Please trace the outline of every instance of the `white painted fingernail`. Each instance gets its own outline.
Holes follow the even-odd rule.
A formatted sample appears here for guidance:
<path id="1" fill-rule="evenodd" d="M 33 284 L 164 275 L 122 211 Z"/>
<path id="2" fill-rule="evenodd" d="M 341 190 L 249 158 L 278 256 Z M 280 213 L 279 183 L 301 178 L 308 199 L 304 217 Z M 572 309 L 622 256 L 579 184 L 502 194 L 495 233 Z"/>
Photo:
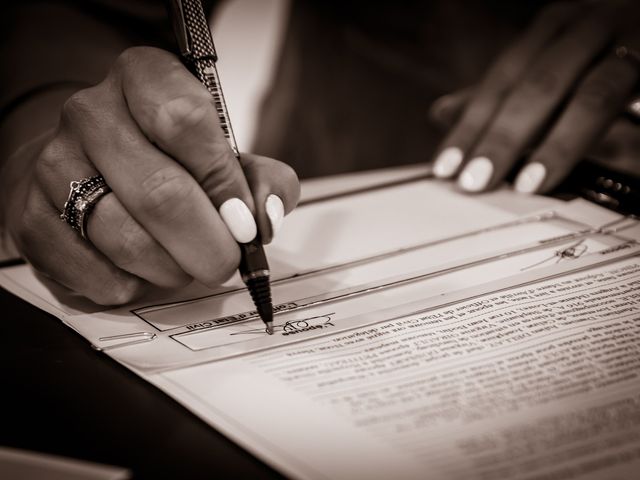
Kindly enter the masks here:
<path id="1" fill-rule="evenodd" d="M 283 223 L 284 217 L 284 206 L 282 200 L 278 196 L 274 194 L 270 194 L 267 198 L 265 202 L 265 210 L 271 224 L 272 234 L 274 236 L 281 227 Z"/>
<path id="2" fill-rule="evenodd" d="M 448 147 L 439 154 L 434 163 L 433 171 L 436 177 L 441 178 L 448 178 L 454 175 L 457 171 L 463 160 L 463 153 L 458 147 Z"/>
<path id="3" fill-rule="evenodd" d="M 246 204 L 238 198 L 232 198 L 227 200 L 220 206 L 219 211 L 221 217 L 236 241 L 240 243 L 247 243 L 253 240 L 257 234 L 257 227 L 254 218 Z"/>
<path id="4" fill-rule="evenodd" d="M 459 184 L 462 189 L 471 192 L 477 192 L 483 190 L 488 184 L 491 178 L 493 171 L 493 164 L 487 157 L 477 157 L 472 160 L 469 163 L 461 173 L 459 179 Z"/>
<path id="5" fill-rule="evenodd" d="M 533 162 L 526 165 L 519 173 L 515 182 L 515 188 L 518 192 L 525 193 L 533 193 L 537 191 L 546 177 L 546 167 L 541 163 L 537 162 Z"/>

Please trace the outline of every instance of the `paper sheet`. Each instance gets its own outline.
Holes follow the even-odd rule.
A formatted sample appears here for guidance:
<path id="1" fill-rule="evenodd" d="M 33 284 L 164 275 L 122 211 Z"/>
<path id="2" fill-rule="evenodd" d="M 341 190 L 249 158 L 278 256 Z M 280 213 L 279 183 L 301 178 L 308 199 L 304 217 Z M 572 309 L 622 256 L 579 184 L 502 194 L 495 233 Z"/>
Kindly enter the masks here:
<path id="1" fill-rule="evenodd" d="M 81 301 L 58 298 L 38 282 L 25 266 L 0 271 L 2 285 L 58 316 L 101 349 L 185 405 L 215 427 L 288 475 L 305 478 L 598 478 L 636 471 L 640 466 L 640 383 L 637 372 L 640 365 L 640 228 L 637 222 L 579 201 L 520 219 L 435 183 L 423 181 L 306 206 L 296 211 L 268 253 L 275 273 L 276 335 L 266 335 L 246 293 L 235 280 L 214 293 L 196 285 L 182 291 L 162 294 L 126 308 L 103 311 Z"/>

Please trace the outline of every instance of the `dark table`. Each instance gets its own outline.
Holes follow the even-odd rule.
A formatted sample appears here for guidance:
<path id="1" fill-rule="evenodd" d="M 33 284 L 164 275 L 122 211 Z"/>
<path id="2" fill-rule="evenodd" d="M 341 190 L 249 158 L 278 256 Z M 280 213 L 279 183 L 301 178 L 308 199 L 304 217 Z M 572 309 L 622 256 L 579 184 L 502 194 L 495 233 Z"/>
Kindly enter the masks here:
<path id="1" fill-rule="evenodd" d="M 87 341 L 52 316 L 0 289 L 0 348 L 2 415 L 0 422 L 0 445 L 125 467 L 132 470 L 134 479 L 182 478 L 228 478 L 281 479 L 281 475 L 217 432 L 176 402 L 105 355 L 92 349 Z"/>

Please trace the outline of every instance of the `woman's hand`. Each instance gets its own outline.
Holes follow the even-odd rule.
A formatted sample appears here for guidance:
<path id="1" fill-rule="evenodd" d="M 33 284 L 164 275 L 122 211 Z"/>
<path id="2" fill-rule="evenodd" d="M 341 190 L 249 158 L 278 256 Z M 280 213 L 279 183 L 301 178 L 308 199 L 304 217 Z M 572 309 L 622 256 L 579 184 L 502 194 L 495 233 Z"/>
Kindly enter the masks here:
<path id="1" fill-rule="evenodd" d="M 283 216 L 295 207 L 299 196 L 299 184 L 292 168 L 274 160 L 247 154 L 238 162 L 223 135 L 211 95 L 185 68 L 175 56 L 159 49 L 139 47 L 127 50 L 119 58 L 104 81 L 94 87 L 77 92 L 64 104 L 58 128 L 22 147 L 8 160 L 2 177 L 3 207 L 6 228 L 23 256 L 41 273 L 100 304 L 123 304 L 138 296 L 149 283 L 168 288 L 181 286 L 195 279 L 212 287 L 231 277 L 240 262 L 237 241 L 250 241 L 258 230 L 264 241 L 270 241 Z M 101 198 L 88 218 L 86 242 L 59 217 L 69 193 L 70 182 L 97 175 L 102 174 L 112 191 Z"/>
<path id="2" fill-rule="evenodd" d="M 515 189 L 528 193 L 549 191 L 561 182 L 573 168 L 604 135 L 623 110 L 640 78 L 640 3 L 630 0 L 614 0 L 603 2 L 578 2 L 555 4 L 543 11 L 526 32 L 501 54 L 478 86 L 435 104 L 432 113 L 445 119 L 464 102 L 465 108 L 440 147 L 434 165 L 434 174 L 442 179 L 457 176 L 458 186 L 466 192 L 478 192 L 493 188 L 530 152 L 527 161 L 520 169 L 515 181 Z"/>

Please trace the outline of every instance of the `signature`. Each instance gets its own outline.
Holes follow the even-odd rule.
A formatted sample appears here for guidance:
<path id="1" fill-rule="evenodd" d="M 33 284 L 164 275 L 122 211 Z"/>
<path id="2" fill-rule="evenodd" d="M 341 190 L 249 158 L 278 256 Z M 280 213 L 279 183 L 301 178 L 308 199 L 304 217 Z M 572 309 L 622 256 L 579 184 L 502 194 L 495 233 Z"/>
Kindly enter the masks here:
<path id="1" fill-rule="evenodd" d="M 556 250 L 553 255 L 541 261 L 529 266 L 522 268 L 521 271 L 523 271 L 541 265 L 554 259 L 556 259 L 556 264 L 565 259 L 576 259 L 580 257 L 585 254 L 588 248 L 587 245 L 582 244 L 585 240 L 584 238 L 571 245 L 567 247 L 560 249 Z"/>
<path id="2" fill-rule="evenodd" d="M 278 333 L 283 336 L 287 336 L 313 330 L 319 330 L 335 326 L 332 320 L 332 316 L 336 314 L 333 312 L 328 314 L 311 317 L 304 319 L 287 321 L 283 324 L 274 324 L 274 334 Z M 250 334 L 254 335 L 259 334 L 267 334 L 266 328 L 258 328 L 231 333 L 231 335 L 241 335 Z"/>

